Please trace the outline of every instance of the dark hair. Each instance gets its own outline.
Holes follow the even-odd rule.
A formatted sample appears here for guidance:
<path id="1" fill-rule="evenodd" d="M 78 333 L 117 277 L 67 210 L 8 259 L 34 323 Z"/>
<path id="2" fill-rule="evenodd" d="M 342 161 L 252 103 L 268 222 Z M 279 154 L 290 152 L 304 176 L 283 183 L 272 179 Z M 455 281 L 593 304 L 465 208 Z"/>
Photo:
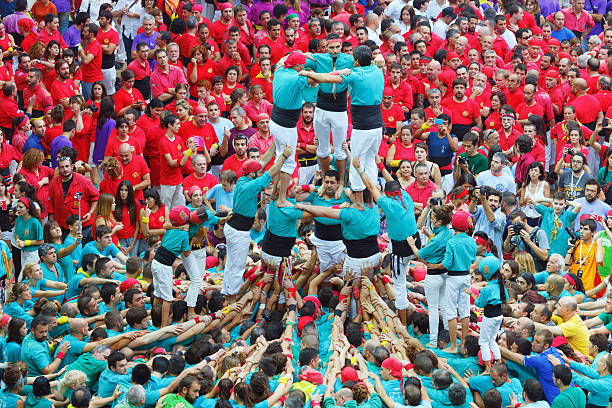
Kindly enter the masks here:
<path id="1" fill-rule="evenodd" d="M 131 379 L 132 383 L 138 384 L 143 386 L 148 383 L 151 377 L 151 370 L 146 364 L 142 363 L 134 366 L 132 370 Z"/>
<path id="2" fill-rule="evenodd" d="M 103 125 L 109 120 L 113 118 L 115 114 L 115 106 L 113 98 L 107 96 L 102 98 L 98 114 L 97 125 L 97 129 L 102 129 Z"/>
<path id="3" fill-rule="evenodd" d="M 552 367 L 553 374 L 553 378 L 555 378 L 561 381 L 561 382 L 564 386 L 568 386 L 571 384 L 572 378 L 572 373 L 569 367 L 568 367 L 564 365 L 556 365 Z"/>
<path id="4" fill-rule="evenodd" d="M 502 408 L 502 398 L 500 393 L 497 389 L 493 388 L 485 392 L 482 396 L 483 403 L 485 408 Z"/>
<path id="5" fill-rule="evenodd" d="M 39 376 L 34 380 L 33 387 L 33 393 L 35 397 L 43 397 L 48 395 L 51 394 L 51 389 L 49 380 L 47 378 L 43 376 Z"/>
<path id="6" fill-rule="evenodd" d="M 8 324 L 6 343 L 13 342 L 18 344 L 22 344 L 23 338 L 20 333 L 20 329 L 26 322 L 22 318 L 12 317 Z"/>
<path id="7" fill-rule="evenodd" d="M 129 217 L 131 225 L 135 225 L 138 219 L 138 208 L 135 197 L 134 189 L 132 183 L 128 180 L 122 180 L 119 184 L 116 191 L 115 196 L 115 209 L 113 213 L 114 217 L 117 222 L 122 222 L 124 202 L 121 198 L 120 191 L 122 187 L 127 187 L 128 193 L 125 204 L 128 210 Z"/>

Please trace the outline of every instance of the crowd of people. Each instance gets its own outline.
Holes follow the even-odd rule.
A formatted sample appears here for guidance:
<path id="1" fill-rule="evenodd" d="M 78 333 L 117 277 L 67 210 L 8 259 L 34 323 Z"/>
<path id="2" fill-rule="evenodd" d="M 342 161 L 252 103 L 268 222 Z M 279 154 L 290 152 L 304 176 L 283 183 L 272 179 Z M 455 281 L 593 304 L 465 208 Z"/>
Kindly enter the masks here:
<path id="1" fill-rule="evenodd" d="M 0 0 L 0 305 L 0 408 L 233 408 L 383 408 L 612 408 L 612 205 L 612 3 L 599 0 L 252 0 L 228 2 L 189 0 Z"/>

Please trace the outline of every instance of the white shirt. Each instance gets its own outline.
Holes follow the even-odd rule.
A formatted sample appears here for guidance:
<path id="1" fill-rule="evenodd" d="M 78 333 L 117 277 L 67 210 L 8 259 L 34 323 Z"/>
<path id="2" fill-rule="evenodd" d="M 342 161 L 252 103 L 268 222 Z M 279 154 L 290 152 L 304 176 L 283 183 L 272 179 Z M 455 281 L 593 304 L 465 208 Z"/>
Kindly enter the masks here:
<path id="1" fill-rule="evenodd" d="M 368 27 L 366 27 L 368 34 L 368 39 L 373 41 L 375 42 L 377 46 L 380 46 L 382 44 L 382 40 L 379 37 L 378 33 Z"/>
<path id="2" fill-rule="evenodd" d="M 446 35 L 449 25 L 447 24 L 440 17 L 434 24 L 432 28 L 432 32 L 439 36 L 440 38 L 445 39 L 446 39 Z"/>
<path id="3" fill-rule="evenodd" d="M 395 20 L 399 19 L 402 10 L 404 6 L 408 5 L 408 3 L 403 0 L 393 0 L 386 8 L 384 11 L 384 14 L 389 17 L 394 19 Z"/>
<path id="4" fill-rule="evenodd" d="M 113 9 L 114 12 L 121 11 L 124 7 L 129 8 L 129 12 L 138 14 L 140 16 L 132 18 L 126 15 L 122 16 L 121 23 L 118 31 L 119 35 L 123 34 L 127 37 L 132 39 L 136 36 L 137 32 L 141 25 L 141 20 L 145 13 L 145 9 L 141 5 L 139 1 L 134 4 L 134 0 L 119 0 Z M 91 0 L 94 1 L 99 1 L 97 0 Z"/>
<path id="5" fill-rule="evenodd" d="M 83 12 L 89 13 L 91 22 L 99 26 L 98 20 L 99 12 L 101 4 L 105 3 L 107 1 L 99 0 L 83 0 L 78 11 Z"/>
<path id="6" fill-rule="evenodd" d="M 225 133 L 224 130 L 229 130 L 233 128 L 234 127 L 233 123 L 229 120 L 225 118 L 219 116 L 219 120 L 215 123 L 208 121 L 213 127 L 219 141 L 219 145 L 222 143 L 225 137 Z"/>
<path id="7" fill-rule="evenodd" d="M 439 5 L 437 0 L 433 0 L 429 2 L 427 10 L 427 17 L 433 20 L 436 20 L 444 8 L 449 7 L 449 3 L 450 2 L 446 1 L 441 5 Z"/>
<path id="8" fill-rule="evenodd" d="M 507 42 L 509 49 L 513 49 L 517 44 L 517 42 L 515 34 L 511 31 L 507 29 L 506 29 L 504 33 L 500 36 Z"/>

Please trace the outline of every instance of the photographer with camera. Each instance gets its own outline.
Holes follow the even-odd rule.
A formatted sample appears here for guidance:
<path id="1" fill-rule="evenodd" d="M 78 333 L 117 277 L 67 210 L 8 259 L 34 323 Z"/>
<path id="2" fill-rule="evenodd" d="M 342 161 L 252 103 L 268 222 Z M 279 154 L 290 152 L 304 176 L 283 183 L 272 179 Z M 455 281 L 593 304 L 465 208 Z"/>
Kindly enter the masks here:
<path id="1" fill-rule="evenodd" d="M 556 167 L 555 170 L 559 175 L 558 186 L 558 191 L 564 192 L 568 200 L 575 200 L 584 196 L 584 189 L 587 182 L 593 178 L 586 165 L 586 158 L 581 152 L 574 152 L 571 158 L 570 164 L 570 168 L 562 171 Z"/>
<path id="2" fill-rule="evenodd" d="M 581 205 L 575 201 L 567 201 L 565 195 L 561 192 L 556 192 L 552 199 L 540 197 L 527 197 L 527 202 L 535 206 L 535 210 L 542 215 L 541 227 L 547 234 L 550 247 L 549 254 L 560 254 L 564 255 L 567 251 L 567 244 L 569 236 L 566 228 L 571 226 L 581 209 Z M 548 203 L 552 204 L 549 208 L 541 203 Z M 568 205 L 571 207 L 566 209 Z"/>
<path id="3" fill-rule="evenodd" d="M 443 189 L 438 188 L 432 192 L 432 196 L 428 199 L 427 206 L 423 210 L 417 220 L 417 226 L 422 242 L 426 242 L 428 238 L 431 234 L 434 228 L 433 223 L 431 219 L 432 210 L 444 204 L 446 200 L 446 195 Z M 466 191 L 466 197 L 467 195 L 467 189 Z"/>
<path id="4" fill-rule="evenodd" d="M 516 195 L 516 186 L 515 181 L 511 174 L 507 173 L 504 169 L 508 164 L 508 160 L 505 154 L 498 151 L 497 153 L 493 154 L 490 165 L 490 170 L 482 171 L 476 178 L 478 186 L 486 186 L 495 189 L 502 193 L 505 192 L 510 192 Z"/>
<path id="5" fill-rule="evenodd" d="M 487 170 L 488 161 L 486 157 L 478 152 L 478 135 L 471 131 L 464 136 L 463 144 L 464 152 L 460 153 L 457 157 L 454 173 L 454 179 L 456 183 L 462 174 L 470 174 L 475 177 L 480 173 Z"/>
<path id="6" fill-rule="evenodd" d="M 470 200 L 469 211 L 474 219 L 475 223 L 474 231 L 480 231 L 484 232 L 491 238 L 498 250 L 497 256 L 501 259 L 502 255 L 501 249 L 502 247 L 502 235 L 505 229 L 506 223 L 506 217 L 501 210 L 500 205 L 502 197 L 502 193 L 488 187 L 484 186 L 475 188 L 472 192 L 472 199 Z M 477 205 L 479 200 L 482 205 Z"/>
<path id="7" fill-rule="evenodd" d="M 601 188 L 595 179 L 589 179 L 584 186 L 584 196 L 575 201 L 581 205 L 581 209 L 577 217 L 581 220 L 583 215 L 593 216 L 596 221 L 602 221 L 606 219 L 608 213 L 612 208 L 606 203 L 602 201 L 603 195 L 601 192 Z M 602 231 L 602 226 L 598 222 L 596 231 Z M 578 231 L 578 227 L 575 225 L 574 231 Z"/>
<path id="8" fill-rule="evenodd" d="M 575 274 L 583 282 L 586 292 L 602 281 L 597 271 L 598 271 L 598 266 L 603 260 L 603 252 L 598 250 L 595 238 L 595 232 L 597 228 L 597 222 L 588 215 L 582 215 L 580 221 L 580 228 L 579 239 L 572 238 L 568 239 L 568 250 L 565 257 L 565 266 L 569 267 L 569 271 Z"/>
<path id="9" fill-rule="evenodd" d="M 508 233 L 503 245 L 504 252 L 512 252 L 514 256 L 522 252 L 527 252 L 532 255 L 537 271 L 545 270 L 550 247 L 546 233 L 541 227 L 531 227 L 527 222 L 527 217 L 523 211 L 517 211 L 512 214 L 511 219 L 512 223 L 508 228 Z"/>

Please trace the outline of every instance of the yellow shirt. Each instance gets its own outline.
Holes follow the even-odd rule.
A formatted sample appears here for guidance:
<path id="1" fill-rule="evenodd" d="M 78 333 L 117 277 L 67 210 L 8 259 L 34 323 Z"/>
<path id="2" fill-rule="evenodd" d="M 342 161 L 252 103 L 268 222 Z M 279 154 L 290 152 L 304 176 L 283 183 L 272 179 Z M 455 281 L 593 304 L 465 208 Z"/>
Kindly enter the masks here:
<path id="1" fill-rule="evenodd" d="M 575 350 L 585 355 L 588 355 L 589 339 L 588 329 L 580 317 L 576 313 L 572 318 L 565 322 L 558 316 L 552 316 L 551 320 L 561 329 L 563 336 L 567 339 L 570 346 Z"/>
<path id="2" fill-rule="evenodd" d="M 580 241 L 573 253 L 573 260 L 570 268 L 570 272 L 576 274 L 582 281 L 584 285 L 585 291 L 587 291 L 594 288 L 595 284 L 595 278 L 598 273 L 598 266 L 596 262 L 597 244 L 594 240 L 592 244 L 586 244 Z M 579 273 L 580 270 L 582 274 Z"/>

